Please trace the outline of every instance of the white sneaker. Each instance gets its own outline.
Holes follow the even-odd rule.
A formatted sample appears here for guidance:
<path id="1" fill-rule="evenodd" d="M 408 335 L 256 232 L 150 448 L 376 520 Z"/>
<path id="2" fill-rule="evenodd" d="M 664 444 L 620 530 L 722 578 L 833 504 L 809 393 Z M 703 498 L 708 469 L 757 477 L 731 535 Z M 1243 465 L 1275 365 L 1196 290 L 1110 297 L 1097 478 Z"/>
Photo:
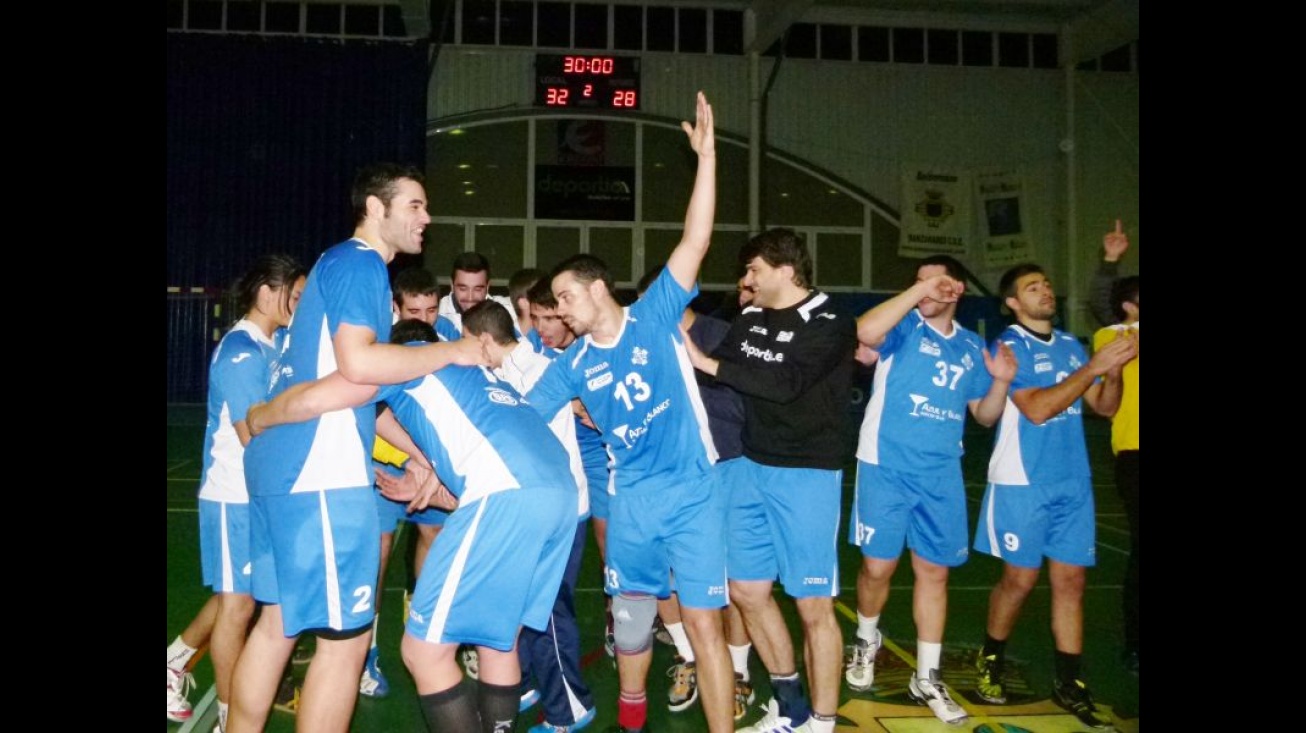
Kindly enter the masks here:
<path id="1" fill-rule="evenodd" d="M 941 681 L 938 669 L 930 669 L 929 674 L 929 679 L 921 679 L 914 674 L 910 681 L 908 690 L 909 694 L 914 700 L 928 706 L 939 720 L 950 725 L 960 725 L 966 722 L 968 715 L 950 696 L 945 685 Z"/>
<path id="2" fill-rule="evenodd" d="M 851 656 L 846 666 L 845 680 L 851 690 L 858 691 L 865 691 L 870 690 L 873 684 L 875 658 L 882 643 L 882 634 L 877 629 L 874 641 L 857 638 L 851 650 Z"/>
<path id="3" fill-rule="evenodd" d="M 773 697 L 766 705 L 766 712 L 762 719 L 751 726 L 741 729 L 735 733 L 810 733 L 811 729 L 808 721 L 797 727 L 792 726 L 792 720 L 788 717 L 780 715 L 777 702 Z"/>
<path id="4" fill-rule="evenodd" d="M 187 697 L 194 684 L 194 677 L 189 673 L 175 670 L 167 666 L 167 719 L 174 722 L 185 722 L 191 718 L 193 711 Z"/>
<path id="5" fill-rule="evenodd" d="M 461 650 L 460 655 L 465 672 L 468 677 L 474 680 L 479 679 L 479 657 L 477 649 L 473 646 L 468 645 Z"/>

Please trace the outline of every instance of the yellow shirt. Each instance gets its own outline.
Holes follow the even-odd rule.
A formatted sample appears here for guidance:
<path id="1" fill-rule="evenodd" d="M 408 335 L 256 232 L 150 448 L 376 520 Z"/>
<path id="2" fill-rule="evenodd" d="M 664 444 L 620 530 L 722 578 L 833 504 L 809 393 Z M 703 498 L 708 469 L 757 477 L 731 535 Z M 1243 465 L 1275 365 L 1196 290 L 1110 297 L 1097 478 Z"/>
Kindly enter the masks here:
<path id="1" fill-rule="evenodd" d="M 1126 364 L 1123 370 L 1123 391 L 1119 408 L 1112 420 L 1112 450 L 1116 453 L 1126 450 L 1139 450 L 1139 359 L 1135 358 Z M 1137 321 L 1131 325 L 1117 324 L 1100 329 L 1095 333 L 1093 341 L 1094 352 L 1118 336 L 1121 331 L 1132 329 L 1137 337 L 1139 325 Z"/>
<path id="2" fill-rule="evenodd" d="M 373 459 L 382 463 L 386 463 L 401 468 L 406 461 L 408 460 L 409 456 L 378 436 L 375 439 L 373 454 Z"/>

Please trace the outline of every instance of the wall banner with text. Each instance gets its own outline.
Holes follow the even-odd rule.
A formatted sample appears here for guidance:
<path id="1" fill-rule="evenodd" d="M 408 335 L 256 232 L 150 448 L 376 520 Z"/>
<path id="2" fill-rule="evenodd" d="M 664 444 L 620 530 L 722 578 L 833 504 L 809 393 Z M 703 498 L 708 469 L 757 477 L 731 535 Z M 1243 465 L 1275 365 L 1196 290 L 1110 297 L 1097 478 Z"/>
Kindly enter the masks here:
<path id="1" fill-rule="evenodd" d="M 906 257 L 924 257 L 936 254 L 944 254 L 965 257 L 972 235 L 972 182 L 969 173 L 943 171 L 932 169 L 914 168 L 905 171 L 902 176 L 903 190 L 899 255 Z"/>
<path id="2" fill-rule="evenodd" d="M 978 174 L 975 180 L 976 196 L 982 212 L 981 241 L 983 267 L 990 270 L 1000 269 L 1031 260 L 1034 256 L 1031 237 L 1022 214 L 1022 200 L 1024 196 L 1024 182 L 1021 174 L 1011 171 Z"/>

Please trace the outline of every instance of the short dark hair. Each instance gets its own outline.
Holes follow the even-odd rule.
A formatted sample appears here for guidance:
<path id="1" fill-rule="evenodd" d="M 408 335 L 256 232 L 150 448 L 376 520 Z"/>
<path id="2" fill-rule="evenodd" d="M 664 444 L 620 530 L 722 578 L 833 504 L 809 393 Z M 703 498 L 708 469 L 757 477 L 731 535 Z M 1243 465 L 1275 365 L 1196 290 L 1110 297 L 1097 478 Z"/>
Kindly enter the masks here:
<path id="1" fill-rule="evenodd" d="M 1030 274 L 1041 274 L 1045 272 L 1042 267 L 1034 263 L 1027 262 L 1015 265 L 1003 273 L 999 282 L 998 290 L 1000 298 L 1004 299 L 1016 296 L 1015 287 L 1018 279 Z"/>
<path id="2" fill-rule="evenodd" d="M 401 319 L 392 325 L 391 329 L 390 342 L 396 344 L 406 344 L 412 342 L 438 342 L 438 336 L 433 326 L 419 319 Z"/>
<path id="3" fill-rule="evenodd" d="M 1139 295 L 1139 276 L 1135 275 L 1118 279 L 1112 284 L 1110 296 L 1110 303 L 1114 314 L 1117 320 L 1124 321 L 1127 315 L 1124 309 L 1124 304 L 1128 302 L 1136 303 Z"/>
<path id="4" fill-rule="evenodd" d="M 465 333 L 477 336 L 483 333 L 489 334 L 495 342 L 501 345 L 506 345 L 516 340 L 511 316 L 505 307 L 496 301 L 487 299 L 464 311 L 462 315 L 462 325 Z"/>
<path id="5" fill-rule="evenodd" d="M 508 295 L 514 306 L 521 297 L 529 299 L 528 292 L 535 284 L 545 277 L 546 273 L 538 268 L 524 268 L 513 273 L 508 280 Z"/>
<path id="6" fill-rule="evenodd" d="M 750 239 L 739 251 L 739 263 L 746 267 L 753 259 L 759 257 L 771 267 L 792 266 L 794 271 L 793 282 L 800 287 L 807 288 L 812 287 L 813 269 L 811 257 L 804 240 L 790 228 L 774 228 Z"/>
<path id="7" fill-rule="evenodd" d="M 665 268 L 665 265 L 657 265 L 644 274 L 637 283 L 636 290 L 637 296 L 642 296 L 653 283 Z"/>
<path id="8" fill-rule="evenodd" d="M 552 310 L 556 309 L 558 304 L 551 287 L 551 277 L 545 276 L 532 285 L 527 292 L 526 297 L 530 304 L 540 306 Z"/>
<path id="9" fill-rule="evenodd" d="M 398 181 L 408 179 L 424 185 L 424 174 L 415 166 L 384 162 L 365 166 L 357 172 L 351 190 L 351 200 L 356 224 L 363 222 L 366 217 L 366 201 L 369 196 L 376 196 L 388 207 L 390 202 L 397 194 Z"/>
<path id="10" fill-rule="evenodd" d="M 244 317 L 257 301 L 259 289 L 265 284 L 272 290 L 283 288 L 282 296 L 282 305 L 289 311 L 288 303 L 294 283 L 298 278 L 308 273 L 295 258 L 285 254 L 266 254 L 258 258 L 252 267 L 237 280 L 232 289 L 232 294 L 236 302 L 236 317 Z"/>
<path id="11" fill-rule="evenodd" d="M 965 267 L 956 259 L 951 256 L 939 254 L 930 256 L 922 259 L 918 264 L 917 271 L 922 267 L 929 266 L 942 266 L 949 277 L 960 282 L 965 282 L 967 272 Z"/>
<path id="12" fill-rule="evenodd" d="M 451 270 L 451 279 L 459 271 L 476 273 L 474 272 L 487 272 L 487 281 L 490 277 L 490 264 L 487 258 L 476 252 L 461 252 L 454 258 Z"/>
<path id="13" fill-rule="evenodd" d="M 402 306 L 402 300 L 404 296 L 415 296 L 438 295 L 438 285 L 435 277 L 426 269 L 419 267 L 411 267 L 396 273 L 392 287 L 392 296 L 396 305 Z"/>
<path id="14" fill-rule="evenodd" d="M 549 281 L 564 273 L 570 272 L 576 280 L 586 285 L 595 281 L 603 281 L 611 297 L 616 298 L 615 286 L 607 265 L 601 258 L 588 254 L 578 254 L 570 257 L 557 265 L 550 274 Z"/>

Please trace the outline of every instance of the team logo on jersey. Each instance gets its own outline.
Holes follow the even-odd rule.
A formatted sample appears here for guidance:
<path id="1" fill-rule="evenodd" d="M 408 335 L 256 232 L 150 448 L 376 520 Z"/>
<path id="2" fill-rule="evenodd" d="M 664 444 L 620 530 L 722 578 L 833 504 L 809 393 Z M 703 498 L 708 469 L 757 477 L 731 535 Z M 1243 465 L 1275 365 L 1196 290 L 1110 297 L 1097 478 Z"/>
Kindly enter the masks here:
<path id="1" fill-rule="evenodd" d="M 607 372 L 599 376 L 588 380 L 587 383 L 587 388 L 591 391 L 597 390 L 613 382 L 613 376 L 612 372 Z"/>
<path id="2" fill-rule="evenodd" d="M 791 342 L 794 335 L 792 331 L 782 331 L 778 332 L 776 337 L 776 341 L 783 343 Z"/>
<path id="3" fill-rule="evenodd" d="M 762 326 L 755 325 L 749 328 L 749 333 L 755 333 L 765 336 L 768 332 L 766 328 Z"/>
<path id="4" fill-rule="evenodd" d="M 784 352 L 775 353 L 768 349 L 761 349 L 752 345 L 745 341 L 740 346 L 741 351 L 748 357 L 759 358 L 767 362 L 771 362 L 782 363 L 784 358 Z"/>
<path id="5" fill-rule="evenodd" d="M 913 403 L 913 409 L 909 414 L 912 416 L 919 416 L 919 410 L 921 406 L 928 402 L 928 397 L 920 395 L 914 393 L 910 393 L 909 396 Z"/>
<path id="6" fill-rule="evenodd" d="M 1034 364 L 1034 369 L 1035 373 L 1041 373 L 1051 371 L 1054 369 L 1054 365 L 1049 362 L 1043 362 Z"/>
<path id="7" fill-rule="evenodd" d="M 628 448 L 632 447 L 631 442 L 627 440 L 627 433 L 629 429 L 628 425 L 624 424 L 614 428 L 611 433 L 621 439 L 624 445 Z"/>
<path id="8" fill-rule="evenodd" d="M 238 364 L 247 359 L 252 357 L 252 354 L 249 352 L 242 352 L 235 357 L 231 360 L 233 364 Z"/>
<path id="9" fill-rule="evenodd" d="M 1071 356 L 1069 360 L 1070 367 L 1073 369 L 1077 369 L 1081 367 L 1082 363 L 1077 356 Z"/>
<path id="10" fill-rule="evenodd" d="M 648 365 L 648 350 L 638 347 L 633 348 L 631 360 L 634 365 Z"/>
<path id="11" fill-rule="evenodd" d="M 517 406 L 519 401 L 510 393 L 499 388 L 487 387 L 486 390 L 488 398 L 494 403 L 512 406 Z"/>
<path id="12" fill-rule="evenodd" d="M 926 337 L 922 337 L 919 346 L 919 352 L 922 353 L 937 357 L 941 355 L 941 349 L 938 344 Z"/>
<path id="13" fill-rule="evenodd" d="M 964 354 L 961 360 L 964 367 L 968 371 L 974 368 L 974 362 L 970 354 Z"/>
<path id="14" fill-rule="evenodd" d="M 913 408 L 909 414 L 914 417 L 918 417 L 936 420 L 962 420 L 963 416 L 952 409 L 940 408 L 929 404 L 929 397 L 910 392 L 909 396 L 913 403 Z"/>
<path id="15" fill-rule="evenodd" d="M 584 375 L 587 379 L 598 372 L 609 368 L 609 364 L 605 361 L 597 365 L 584 369 Z"/>

